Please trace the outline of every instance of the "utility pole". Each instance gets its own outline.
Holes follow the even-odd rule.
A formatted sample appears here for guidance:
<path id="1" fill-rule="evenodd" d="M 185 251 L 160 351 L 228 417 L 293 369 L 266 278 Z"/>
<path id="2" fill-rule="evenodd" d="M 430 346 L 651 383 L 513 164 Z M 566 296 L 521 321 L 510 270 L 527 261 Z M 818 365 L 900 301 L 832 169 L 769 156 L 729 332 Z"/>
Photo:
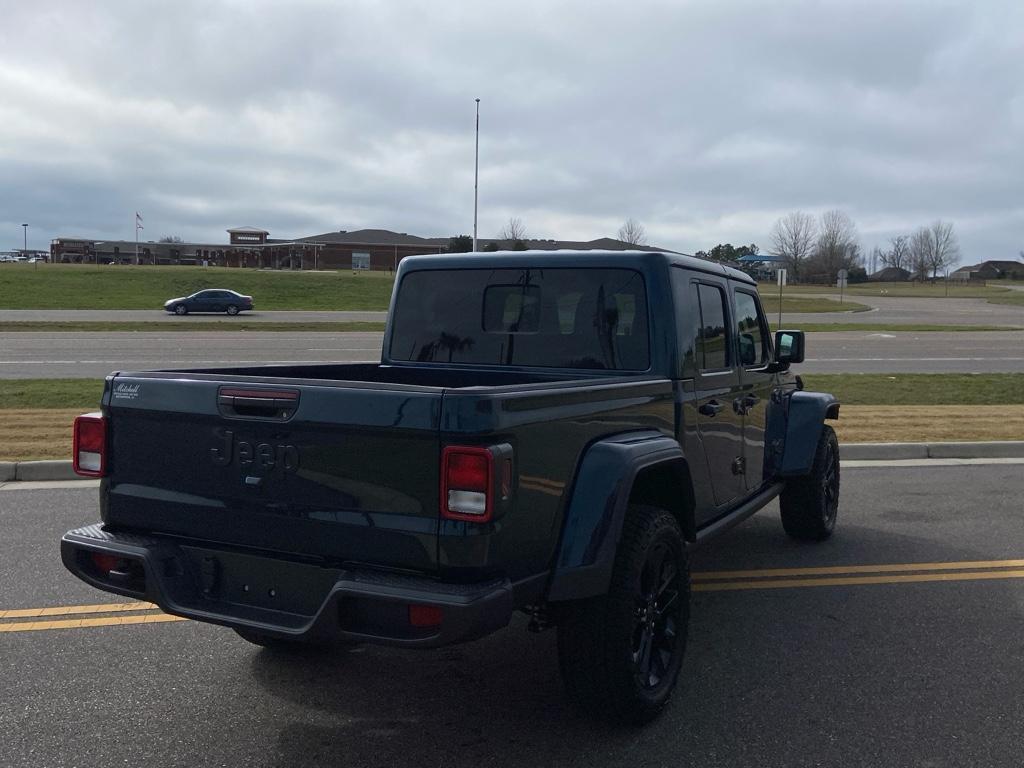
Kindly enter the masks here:
<path id="1" fill-rule="evenodd" d="M 479 156 L 479 107 L 480 99 L 476 97 L 476 119 L 475 142 L 475 161 L 474 184 L 474 213 L 473 236 L 473 251 L 477 252 L 477 238 L 478 230 L 477 226 L 478 218 L 478 178 Z"/>

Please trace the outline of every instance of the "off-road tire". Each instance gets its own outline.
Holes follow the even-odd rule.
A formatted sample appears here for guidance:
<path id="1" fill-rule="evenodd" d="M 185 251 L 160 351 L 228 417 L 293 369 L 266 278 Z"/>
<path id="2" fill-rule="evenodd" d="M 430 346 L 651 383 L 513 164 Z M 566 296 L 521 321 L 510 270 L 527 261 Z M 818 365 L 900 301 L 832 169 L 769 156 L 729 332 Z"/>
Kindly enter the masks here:
<path id="1" fill-rule="evenodd" d="M 569 605 L 558 622 L 557 641 L 561 673 L 571 700 L 587 713 L 607 720 L 633 724 L 644 724 L 654 719 L 667 705 L 675 688 L 685 648 L 689 613 L 690 580 L 685 545 L 679 524 L 669 512 L 653 507 L 636 505 L 629 507 L 617 553 L 608 594 Z M 663 558 L 661 567 L 652 564 L 660 552 Z M 645 634 L 648 653 L 644 664 Z M 671 561 L 674 572 L 669 576 L 668 565 Z"/>
<path id="2" fill-rule="evenodd" d="M 239 313 L 239 309 L 236 305 L 228 305 L 226 309 L 226 313 L 231 316 L 235 316 Z"/>
<path id="3" fill-rule="evenodd" d="M 822 541 L 830 537 L 834 530 L 838 509 L 840 481 L 839 448 L 835 432 L 831 426 L 823 425 L 810 473 L 804 476 L 788 479 L 780 498 L 781 521 L 787 534 L 797 540 Z"/>
<path id="4" fill-rule="evenodd" d="M 174 307 L 174 312 L 176 315 L 183 316 L 188 314 L 188 308 L 183 305 L 178 305 Z"/>

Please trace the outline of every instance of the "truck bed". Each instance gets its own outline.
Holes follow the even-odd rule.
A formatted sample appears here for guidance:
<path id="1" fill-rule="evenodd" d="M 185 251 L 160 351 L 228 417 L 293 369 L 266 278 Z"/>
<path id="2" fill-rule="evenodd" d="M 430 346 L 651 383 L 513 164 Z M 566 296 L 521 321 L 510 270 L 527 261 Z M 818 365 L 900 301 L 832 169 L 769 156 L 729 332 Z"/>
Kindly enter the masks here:
<path id="1" fill-rule="evenodd" d="M 513 579 L 542 571 L 557 539 L 556 516 L 564 486 L 549 483 L 571 475 L 573 462 L 592 436 L 651 422 L 629 416 L 631 410 L 661 400 L 666 432 L 672 431 L 671 384 L 651 377 L 356 364 L 340 365 L 274 366 L 199 369 L 116 374 L 108 379 L 103 408 L 109 419 L 112 461 L 101 489 L 102 518 L 111 527 L 272 553 L 277 556 L 342 567 L 369 566 L 431 576 L 480 579 L 500 561 Z M 439 520 L 440 458 L 443 444 L 508 442 L 530 459 L 520 467 L 522 513 L 503 522 L 502 553 L 492 551 L 494 527 Z"/>

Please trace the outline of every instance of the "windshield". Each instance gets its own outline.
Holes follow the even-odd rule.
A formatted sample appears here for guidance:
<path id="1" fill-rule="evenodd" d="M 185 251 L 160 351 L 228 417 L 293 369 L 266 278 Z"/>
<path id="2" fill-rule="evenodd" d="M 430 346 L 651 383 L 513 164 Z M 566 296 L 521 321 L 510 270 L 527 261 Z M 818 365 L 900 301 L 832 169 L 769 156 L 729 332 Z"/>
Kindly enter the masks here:
<path id="1" fill-rule="evenodd" d="M 646 370 L 649 366 L 647 308 L 644 280 L 638 272 L 625 269 L 560 269 L 448 270 L 411 272 L 402 279 L 395 306 L 390 356 L 395 361 L 621 370 Z"/>

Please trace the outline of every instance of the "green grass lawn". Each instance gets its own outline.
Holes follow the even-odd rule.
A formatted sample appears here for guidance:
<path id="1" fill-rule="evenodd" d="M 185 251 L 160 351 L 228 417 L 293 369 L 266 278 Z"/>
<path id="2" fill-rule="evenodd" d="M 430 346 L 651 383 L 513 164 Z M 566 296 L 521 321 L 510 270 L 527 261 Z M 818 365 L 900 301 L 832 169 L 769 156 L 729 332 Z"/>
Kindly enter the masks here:
<path id="1" fill-rule="evenodd" d="M 915 333 L 926 332 L 1010 332 L 1024 330 L 1024 326 L 966 325 L 912 324 L 896 324 L 846 323 L 842 322 L 830 323 L 801 323 L 797 321 L 783 324 L 808 333 L 833 332 L 851 332 L 898 333 L 911 332 Z M 771 322 L 772 331 L 778 330 L 776 323 Z"/>
<path id="2" fill-rule="evenodd" d="M 1012 291 L 995 297 L 989 298 L 987 303 L 1020 306 L 1024 306 L 1024 291 Z"/>
<path id="3" fill-rule="evenodd" d="M 0 322 L 0 332 L 157 332 L 161 333 L 202 332 L 326 332 L 335 333 L 358 332 L 384 332 L 384 322 L 317 322 L 303 323 L 281 322 L 262 322 L 238 320 L 224 321 L 199 321 L 189 317 L 181 318 L 176 317 L 165 322 L 153 321 L 133 321 L 125 322 L 103 321 L 26 321 Z"/>
<path id="4" fill-rule="evenodd" d="M 817 313 L 840 312 L 857 312 L 869 310 L 868 306 L 847 300 L 841 303 L 838 299 L 783 296 L 782 311 L 786 313 Z M 779 310 L 778 296 L 759 292 L 763 307 L 767 315 L 777 314 Z"/>
<path id="5" fill-rule="evenodd" d="M 802 374 L 806 389 L 833 393 L 843 404 L 862 405 L 981 405 L 1024 404 L 1024 374 Z"/>
<path id="6" fill-rule="evenodd" d="M 951 282 L 948 288 L 942 283 L 926 283 L 900 282 L 898 283 L 860 283 L 849 285 L 843 293 L 850 296 L 881 296 L 931 298 L 976 298 L 992 299 L 1004 296 L 1009 293 L 1009 289 L 992 285 L 980 286 L 962 286 Z M 784 287 L 784 294 L 820 294 L 839 295 L 839 289 L 832 285 L 817 285 L 791 284 Z M 777 297 L 778 289 L 775 283 L 759 283 L 759 291 L 763 298 L 774 292 Z"/>
<path id="7" fill-rule="evenodd" d="M 253 296 L 257 310 L 387 310 L 394 278 L 386 273 L 318 272 L 281 271 L 183 266 L 140 266 L 40 265 L 36 268 L 0 264 L 0 309 L 162 309 L 164 301 L 208 288 L 225 288 Z"/>

